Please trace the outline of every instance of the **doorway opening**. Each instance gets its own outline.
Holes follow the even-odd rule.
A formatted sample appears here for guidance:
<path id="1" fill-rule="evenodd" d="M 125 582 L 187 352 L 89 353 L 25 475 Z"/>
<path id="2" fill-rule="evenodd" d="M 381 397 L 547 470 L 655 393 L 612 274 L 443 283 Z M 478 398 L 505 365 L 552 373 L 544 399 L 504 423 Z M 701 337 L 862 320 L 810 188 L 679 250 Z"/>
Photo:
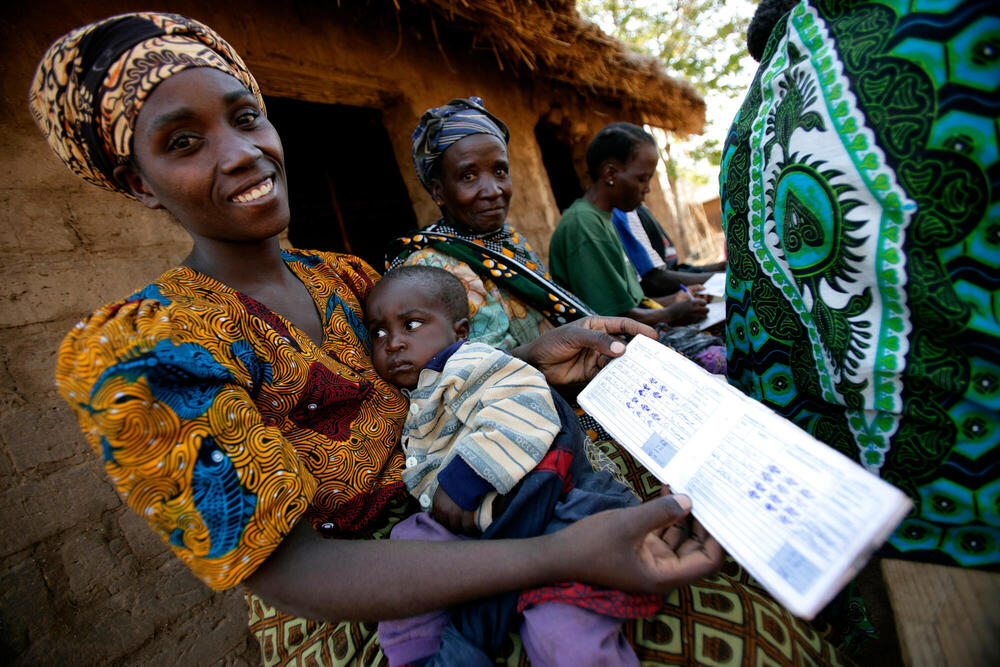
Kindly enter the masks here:
<path id="1" fill-rule="evenodd" d="M 543 120 L 535 125 L 534 133 L 542 154 L 542 158 L 558 208 L 562 212 L 584 193 L 574 162 L 572 147 L 560 137 L 564 132 L 559 125 Z"/>
<path id="2" fill-rule="evenodd" d="M 417 227 L 417 221 L 379 110 L 342 105 L 329 105 L 275 97 L 265 97 L 269 119 L 277 129 L 284 147 L 291 213 L 289 240 L 294 247 L 349 253 L 361 257 L 379 272 L 384 271 L 384 251 L 389 241 Z"/>

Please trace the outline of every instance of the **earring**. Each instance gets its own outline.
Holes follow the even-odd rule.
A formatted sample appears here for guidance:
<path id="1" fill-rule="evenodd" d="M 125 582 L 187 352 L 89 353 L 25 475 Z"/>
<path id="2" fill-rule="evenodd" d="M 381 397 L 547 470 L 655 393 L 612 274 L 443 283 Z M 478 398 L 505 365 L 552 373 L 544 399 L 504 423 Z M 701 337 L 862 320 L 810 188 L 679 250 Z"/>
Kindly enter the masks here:
<path id="1" fill-rule="evenodd" d="M 614 180 L 608 180 L 608 182 L 607 182 L 610 187 L 614 187 Z"/>

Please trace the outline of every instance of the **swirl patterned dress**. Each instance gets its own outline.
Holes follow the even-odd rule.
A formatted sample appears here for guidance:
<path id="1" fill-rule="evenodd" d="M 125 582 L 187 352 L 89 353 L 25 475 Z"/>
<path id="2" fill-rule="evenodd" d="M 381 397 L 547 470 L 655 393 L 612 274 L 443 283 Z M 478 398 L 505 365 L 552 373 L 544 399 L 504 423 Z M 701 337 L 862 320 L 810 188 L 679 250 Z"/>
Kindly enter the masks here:
<path id="1" fill-rule="evenodd" d="M 72 329 L 59 350 L 56 376 L 59 392 L 74 410 L 91 445 L 98 452 L 117 491 L 198 577 L 215 590 L 234 586 L 260 565 L 304 514 L 324 534 L 359 535 L 403 489 L 400 477 L 402 458 L 397 444 L 407 400 L 373 371 L 362 316 L 363 300 L 379 276 L 359 259 L 343 255 L 289 251 L 283 254 L 288 267 L 305 283 L 323 319 L 325 339 L 320 348 L 294 326 L 253 299 L 189 268 L 173 268 L 136 294 L 102 308 Z"/>
<path id="2" fill-rule="evenodd" d="M 798 4 L 774 29 L 754 81 L 732 127 L 723 154 L 721 186 L 729 265 L 727 300 L 729 381 L 909 494 L 916 507 L 889 539 L 888 555 L 972 567 L 1000 567 L 1000 270 L 1000 161 L 997 141 L 1000 111 L 1000 17 L 995 3 L 974 0 L 919 4 L 900 1 L 842 3 L 809 1 Z"/>

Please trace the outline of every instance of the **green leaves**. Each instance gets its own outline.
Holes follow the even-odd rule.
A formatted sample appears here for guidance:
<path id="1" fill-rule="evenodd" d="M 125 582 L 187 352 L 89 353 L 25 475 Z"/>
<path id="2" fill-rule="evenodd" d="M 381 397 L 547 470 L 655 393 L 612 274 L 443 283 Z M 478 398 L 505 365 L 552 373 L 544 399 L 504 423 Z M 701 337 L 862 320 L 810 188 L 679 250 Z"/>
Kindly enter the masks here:
<path id="1" fill-rule="evenodd" d="M 635 51 L 659 58 L 671 76 L 688 81 L 713 105 L 721 97 L 732 100 L 744 94 L 747 86 L 746 74 L 743 70 L 747 57 L 745 36 L 753 6 L 751 2 L 735 3 L 721 0 L 577 0 L 576 7 L 580 14 Z M 720 136 L 724 137 L 725 127 L 713 127 L 711 116 L 702 139 L 691 141 L 695 146 L 688 154 L 698 167 L 693 172 L 677 164 L 668 154 L 666 168 L 672 181 L 683 173 L 683 179 L 700 184 L 709 180 L 705 174 L 713 171 L 704 164 L 719 166 L 722 157 Z"/>
<path id="2" fill-rule="evenodd" d="M 744 92 L 744 85 L 731 75 L 740 71 L 740 60 L 746 54 L 745 36 L 749 18 L 733 12 L 732 5 L 727 9 L 725 0 L 671 0 L 645 4 L 637 0 L 577 0 L 578 12 L 636 51 L 658 57 L 672 75 L 690 81 L 702 95 L 712 92 L 723 93 L 730 97 Z"/>

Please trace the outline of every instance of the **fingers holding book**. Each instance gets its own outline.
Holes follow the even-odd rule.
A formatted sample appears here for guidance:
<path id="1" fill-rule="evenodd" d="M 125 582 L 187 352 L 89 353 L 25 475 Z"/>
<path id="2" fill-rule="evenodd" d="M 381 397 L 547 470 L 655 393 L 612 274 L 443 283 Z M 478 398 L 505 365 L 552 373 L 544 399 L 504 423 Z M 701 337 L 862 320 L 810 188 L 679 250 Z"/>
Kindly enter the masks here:
<path id="1" fill-rule="evenodd" d="M 602 512 L 588 517 L 553 535 L 571 555 L 573 563 L 580 567 L 575 579 L 626 591 L 667 594 L 679 586 L 711 575 L 721 566 L 723 555 L 722 547 L 696 523 L 689 523 L 690 500 L 684 495 L 667 495 L 630 508 Z"/>

